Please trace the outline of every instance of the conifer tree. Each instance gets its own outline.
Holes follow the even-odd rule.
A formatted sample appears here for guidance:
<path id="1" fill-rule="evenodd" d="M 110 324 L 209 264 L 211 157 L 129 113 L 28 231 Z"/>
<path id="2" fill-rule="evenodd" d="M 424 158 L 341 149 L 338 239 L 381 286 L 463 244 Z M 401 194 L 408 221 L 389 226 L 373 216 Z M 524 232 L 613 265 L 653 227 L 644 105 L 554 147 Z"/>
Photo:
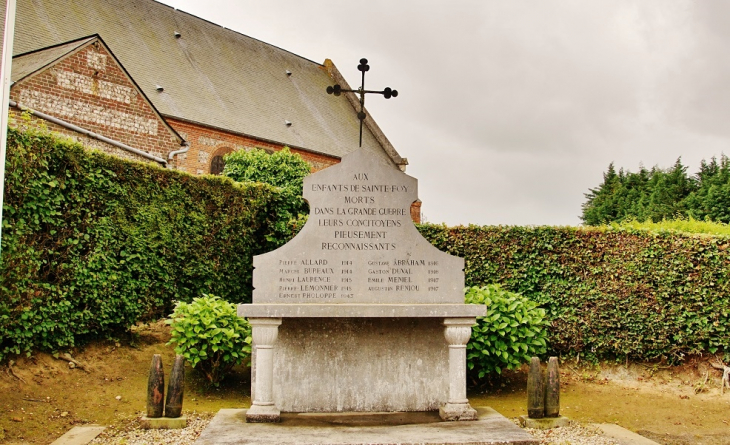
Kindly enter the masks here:
<path id="1" fill-rule="evenodd" d="M 713 157 L 709 163 L 703 160 L 699 172 L 689 177 L 680 157 L 671 168 L 664 170 L 657 167 L 647 170 L 642 166 L 637 173 L 621 170 L 617 173 L 612 162 L 603 177 L 603 183 L 585 195 L 587 200 L 582 206 L 583 213 L 581 217 L 586 225 L 598 225 L 630 219 L 635 219 L 642 222 L 649 220 L 656 222 L 681 217 L 690 217 L 726 223 L 730 223 L 730 159 L 723 154 L 719 161 Z"/>

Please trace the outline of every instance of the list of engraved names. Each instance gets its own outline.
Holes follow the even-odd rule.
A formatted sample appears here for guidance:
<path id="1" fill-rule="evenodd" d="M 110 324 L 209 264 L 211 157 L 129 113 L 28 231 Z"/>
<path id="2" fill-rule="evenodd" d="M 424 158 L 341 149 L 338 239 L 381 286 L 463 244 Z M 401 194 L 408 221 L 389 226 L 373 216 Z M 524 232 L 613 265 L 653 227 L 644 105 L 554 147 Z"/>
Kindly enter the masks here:
<path id="1" fill-rule="evenodd" d="M 414 240 L 404 232 L 412 230 L 409 205 L 399 205 L 415 192 L 409 185 L 384 183 L 371 180 L 368 172 L 353 172 L 341 183 L 328 183 L 313 181 L 307 184 L 311 205 L 310 218 L 307 225 L 313 225 L 317 240 L 304 259 L 278 259 L 277 300 L 297 300 L 329 302 L 352 300 L 356 292 L 373 293 L 438 293 L 441 270 L 439 260 L 423 253 L 419 259 L 417 252 L 423 249 L 414 249 Z"/>

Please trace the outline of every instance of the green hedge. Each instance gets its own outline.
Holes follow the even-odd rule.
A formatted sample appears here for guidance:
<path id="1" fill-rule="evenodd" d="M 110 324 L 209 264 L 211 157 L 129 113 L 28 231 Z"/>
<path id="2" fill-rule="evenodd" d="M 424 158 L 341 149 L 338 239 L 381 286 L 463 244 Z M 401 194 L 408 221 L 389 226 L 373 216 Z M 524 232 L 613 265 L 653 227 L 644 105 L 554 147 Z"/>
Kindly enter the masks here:
<path id="1" fill-rule="evenodd" d="M 433 225 L 421 225 L 418 230 L 437 247 L 465 259 L 466 284 L 473 287 L 498 282 L 506 289 L 520 293 L 543 306 L 550 321 L 549 344 L 555 353 L 603 358 L 651 359 L 663 356 L 674 361 L 690 353 L 730 351 L 730 237 L 686 235 L 633 230 L 589 229 L 545 227 L 449 227 Z"/>
<path id="2" fill-rule="evenodd" d="M 250 302 L 253 256 L 285 242 L 298 227 L 295 223 L 290 234 L 272 231 L 281 225 L 279 209 L 292 203 L 275 188 L 261 184 L 242 184 L 217 176 L 198 177 L 103 155 L 43 134 L 10 130 L 7 158 L 0 277 L 0 358 L 37 349 L 54 351 L 90 338 L 115 336 L 137 322 L 169 315 L 176 301 L 189 301 L 203 294 L 216 294 L 231 302 Z M 520 293 L 544 307 L 551 323 L 548 340 L 553 352 L 607 358 L 651 359 L 662 356 L 677 359 L 688 353 L 730 351 L 730 237 L 687 235 L 620 228 L 590 229 L 542 227 L 454 227 L 422 225 L 418 229 L 439 249 L 466 258 L 466 286 L 500 284 L 507 290 Z"/>
<path id="3" fill-rule="evenodd" d="M 32 131 L 20 132 L 10 129 L 8 139 L 0 276 L 0 358 L 37 349 L 52 350 L 74 345 L 81 339 L 112 336 L 138 322 L 168 316 L 176 301 L 190 301 L 204 293 L 219 295 L 232 302 L 251 302 L 252 256 L 261 252 L 262 241 L 266 238 L 278 192 L 265 184 L 240 184 L 219 176 L 196 177 L 147 164 L 126 161 L 99 153 L 86 151 L 81 146 Z"/>

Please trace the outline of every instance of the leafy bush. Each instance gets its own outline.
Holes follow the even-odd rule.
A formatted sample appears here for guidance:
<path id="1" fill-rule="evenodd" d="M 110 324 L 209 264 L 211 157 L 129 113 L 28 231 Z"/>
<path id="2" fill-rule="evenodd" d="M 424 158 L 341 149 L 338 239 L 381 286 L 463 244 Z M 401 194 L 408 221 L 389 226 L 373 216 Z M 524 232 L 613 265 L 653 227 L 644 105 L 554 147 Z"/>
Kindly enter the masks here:
<path id="1" fill-rule="evenodd" d="M 85 149 L 80 145 L 39 132 L 9 129 L 0 266 L 0 361 L 12 354 L 30 353 L 34 349 L 53 351 L 74 346 L 92 338 L 114 337 L 138 322 L 160 319 L 172 311 L 174 301 L 188 301 L 204 293 L 213 293 L 233 302 L 251 302 L 252 256 L 265 252 L 277 221 L 276 210 L 281 193 L 271 186 L 257 183 L 237 183 L 228 178 L 217 176 L 195 177 L 182 172 L 163 169 L 155 165 L 132 162 Z M 283 233 L 282 244 L 292 233 Z"/>
<path id="2" fill-rule="evenodd" d="M 304 178 L 311 173 L 311 166 L 299 154 L 291 152 L 287 146 L 271 154 L 261 149 L 254 149 L 249 151 L 239 150 L 226 155 L 223 175 L 240 182 L 258 182 L 267 184 L 277 187 L 278 193 L 270 208 L 272 224 L 265 238 L 267 250 L 272 250 L 282 245 L 292 237 L 303 225 L 309 212 L 308 206 L 302 195 Z"/>
<path id="3" fill-rule="evenodd" d="M 167 323 L 172 326 L 172 335 L 169 344 L 175 343 L 175 354 L 183 355 L 193 368 L 199 370 L 211 384 L 217 385 L 233 367 L 240 364 L 251 355 L 251 328 L 247 321 L 237 315 L 236 305 L 227 302 L 213 295 L 205 295 L 194 299 L 191 303 L 179 302 Z"/>
<path id="4" fill-rule="evenodd" d="M 538 307 L 537 303 L 531 301 L 519 294 L 503 290 L 499 285 L 489 285 L 481 287 L 466 288 L 465 302 L 469 304 L 483 304 L 487 306 L 486 316 L 477 318 L 477 325 L 473 327 L 471 339 L 467 346 L 467 362 L 468 370 L 479 378 L 494 372 L 501 373 L 503 369 L 514 369 L 529 361 L 530 357 L 544 354 L 547 350 L 546 343 L 548 322 L 545 316 L 545 310 Z"/>
<path id="5" fill-rule="evenodd" d="M 587 358 L 649 360 L 663 357 L 671 361 L 678 361 L 688 354 L 724 352 L 730 358 L 730 237 L 686 234 L 617 228 L 471 226 L 451 227 L 420 224 L 419 230 L 436 247 L 465 259 L 466 286 L 499 283 L 504 289 L 520 293 L 547 310 L 549 344 L 551 352 L 562 355 L 580 355 Z"/>
<path id="6" fill-rule="evenodd" d="M 310 174 L 312 168 L 299 154 L 291 152 L 287 146 L 270 154 L 261 149 L 245 150 L 239 150 L 225 155 L 225 165 L 223 174 L 239 182 L 262 182 L 278 187 L 292 188 L 299 191 L 300 196 L 302 190 L 304 177 Z"/>

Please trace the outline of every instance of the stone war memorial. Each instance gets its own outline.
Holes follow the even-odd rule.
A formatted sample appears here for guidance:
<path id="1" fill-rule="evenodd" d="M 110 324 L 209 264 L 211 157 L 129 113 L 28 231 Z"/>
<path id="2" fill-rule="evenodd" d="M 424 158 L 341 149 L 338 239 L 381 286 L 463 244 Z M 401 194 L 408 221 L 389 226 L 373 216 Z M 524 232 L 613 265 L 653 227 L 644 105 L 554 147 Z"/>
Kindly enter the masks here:
<path id="1" fill-rule="evenodd" d="M 278 422 L 282 412 L 303 413 L 438 411 L 442 420 L 476 420 L 477 414 L 466 398 L 466 346 L 477 317 L 485 314 L 485 306 L 464 304 L 464 260 L 436 249 L 420 235 L 410 218 L 410 205 L 417 200 L 417 181 L 375 154 L 359 149 L 344 157 L 341 163 L 304 178 L 304 197 L 310 205 L 310 218 L 299 234 L 279 249 L 254 257 L 253 303 L 239 305 L 238 314 L 251 322 L 253 341 L 251 407 L 246 414 L 246 422 Z"/>

